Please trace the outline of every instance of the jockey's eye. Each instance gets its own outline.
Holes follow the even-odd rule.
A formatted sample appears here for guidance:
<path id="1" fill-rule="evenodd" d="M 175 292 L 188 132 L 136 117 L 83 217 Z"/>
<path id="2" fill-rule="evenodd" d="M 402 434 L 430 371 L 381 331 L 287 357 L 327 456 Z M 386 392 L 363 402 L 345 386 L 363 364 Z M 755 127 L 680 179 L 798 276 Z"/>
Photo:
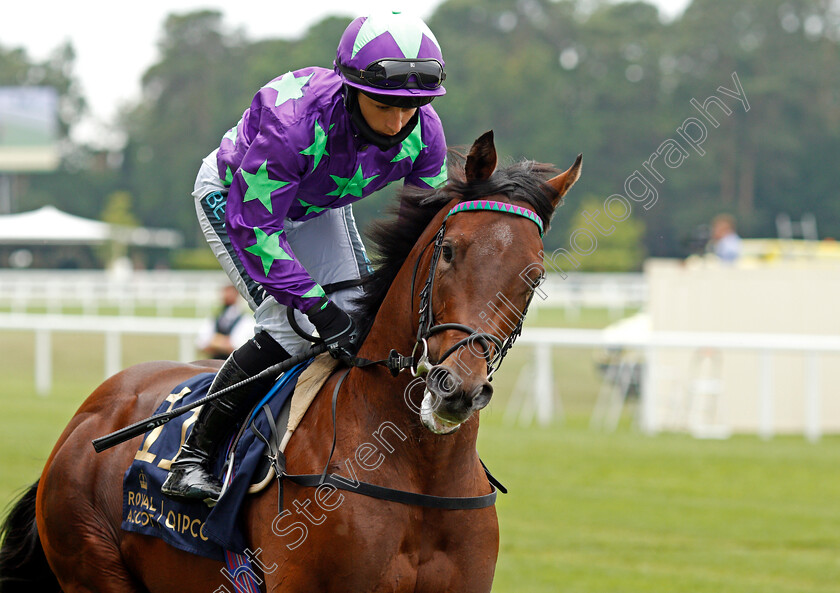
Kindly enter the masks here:
<path id="1" fill-rule="evenodd" d="M 441 256 L 444 262 L 449 263 L 453 260 L 454 256 L 454 251 L 451 245 L 447 244 L 442 245 Z"/>

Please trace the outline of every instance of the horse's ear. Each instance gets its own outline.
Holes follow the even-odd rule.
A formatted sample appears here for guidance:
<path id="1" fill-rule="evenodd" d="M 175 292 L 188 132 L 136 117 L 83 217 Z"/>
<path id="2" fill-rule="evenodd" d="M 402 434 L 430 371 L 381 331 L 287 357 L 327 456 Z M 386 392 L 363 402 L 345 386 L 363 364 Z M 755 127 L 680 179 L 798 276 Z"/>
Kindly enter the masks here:
<path id="1" fill-rule="evenodd" d="M 581 172 L 582 158 L 582 154 L 579 154 L 575 162 L 569 169 L 546 182 L 549 185 L 557 191 L 557 195 L 552 202 L 555 209 L 560 203 L 562 198 L 575 183 L 579 179 Z"/>
<path id="2" fill-rule="evenodd" d="M 466 160 L 465 169 L 465 174 L 467 182 L 482 181 L 488 179 L 492 174 L 496 167 L 497 161 L 497 155 L 494 144 L 493 135 L 492 130 L 485 133 L 476 140 L 472 146 Z"/>

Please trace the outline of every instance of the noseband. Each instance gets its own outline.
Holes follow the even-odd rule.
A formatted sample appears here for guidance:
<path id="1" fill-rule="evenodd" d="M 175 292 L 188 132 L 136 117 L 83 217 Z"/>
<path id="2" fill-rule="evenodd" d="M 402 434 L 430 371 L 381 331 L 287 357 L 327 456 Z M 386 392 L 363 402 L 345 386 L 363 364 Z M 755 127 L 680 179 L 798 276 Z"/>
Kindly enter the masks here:
<path id="1" fill-rule="evenodd" d="M 536 213 L 523 207 L 501 202 L 486 200 L 475 200 L 460 203 L 450 209 L 432 241 L 434 246 L 428 276 L 420 294 L 419 318 L 417 338 L 411 357 L 411 371 L 414 376 L 427 374 L 433 366 L 428 357 L 428 339 L 435 334 L 445 331 L 452 330 L 464 332 L 469 335 L 450 347 L 440 358 L 436 364 L 440 364 L 460 348 L 475 341 L 480 344 L 487 367 L 487 378 L 492 382 L 492 376 L 499 367 L 510 348 L 521 333 L 525 315 L 533 297 L 533 290 L 529 297 L 524 310 L 511 334 L 504 341 L 487 332 L 482 332 L 461 323 L 444 323 L 435 325 L 432 307 L 432 298 L 434 279 L 443 246 L 447 220 L 452 216 L 461 212 L 480 211 L 496 211 L 521 216 L 530 220 L 538 226 L 541 238 L 544 233 L 543 223 Z M 415 285 L 420 262 L 428 244 L 420 254 L 415 263 L 411 285 L 412 305 L 415 292 Z M 491 342 L 495 349 L 495 355 L 491 348 Z M 418 357 L 417 353 L 418 348 L 422 348 Z"/>

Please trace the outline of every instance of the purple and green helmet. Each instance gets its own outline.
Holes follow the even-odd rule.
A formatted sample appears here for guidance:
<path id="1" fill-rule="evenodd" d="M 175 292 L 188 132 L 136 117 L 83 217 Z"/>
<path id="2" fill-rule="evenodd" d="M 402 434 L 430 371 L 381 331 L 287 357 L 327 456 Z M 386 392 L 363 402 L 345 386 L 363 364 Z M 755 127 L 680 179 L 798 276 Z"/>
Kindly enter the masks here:
<path id="1" fill-rule="evenodd" d="M 385 12 L 357 18 L 347 27 L 340 40 L 336 55 L 335 70 L 347 85 L 378 95 L 405 97 L 434 97 L 446 94 L 441 82 L 445 80 L 444 63 L 440 47 L 433 33 L 421 19 L 398 12 Z"/>

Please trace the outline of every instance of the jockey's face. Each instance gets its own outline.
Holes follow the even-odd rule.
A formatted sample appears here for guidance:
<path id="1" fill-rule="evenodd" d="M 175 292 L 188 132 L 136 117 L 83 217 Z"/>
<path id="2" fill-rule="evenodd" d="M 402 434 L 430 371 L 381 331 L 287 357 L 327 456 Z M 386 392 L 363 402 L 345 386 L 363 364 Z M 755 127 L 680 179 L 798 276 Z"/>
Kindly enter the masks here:
<path id="1" fill-rule="evenodd" d="M 358 102 L 361 113 L 369 126 L 377 133 L 388 136 L 393 136 L 399 133 L 402 129 L 414 115 L 417 109 L 388 106 L 373 99 L 360 92 L 358 95 Z"/>

